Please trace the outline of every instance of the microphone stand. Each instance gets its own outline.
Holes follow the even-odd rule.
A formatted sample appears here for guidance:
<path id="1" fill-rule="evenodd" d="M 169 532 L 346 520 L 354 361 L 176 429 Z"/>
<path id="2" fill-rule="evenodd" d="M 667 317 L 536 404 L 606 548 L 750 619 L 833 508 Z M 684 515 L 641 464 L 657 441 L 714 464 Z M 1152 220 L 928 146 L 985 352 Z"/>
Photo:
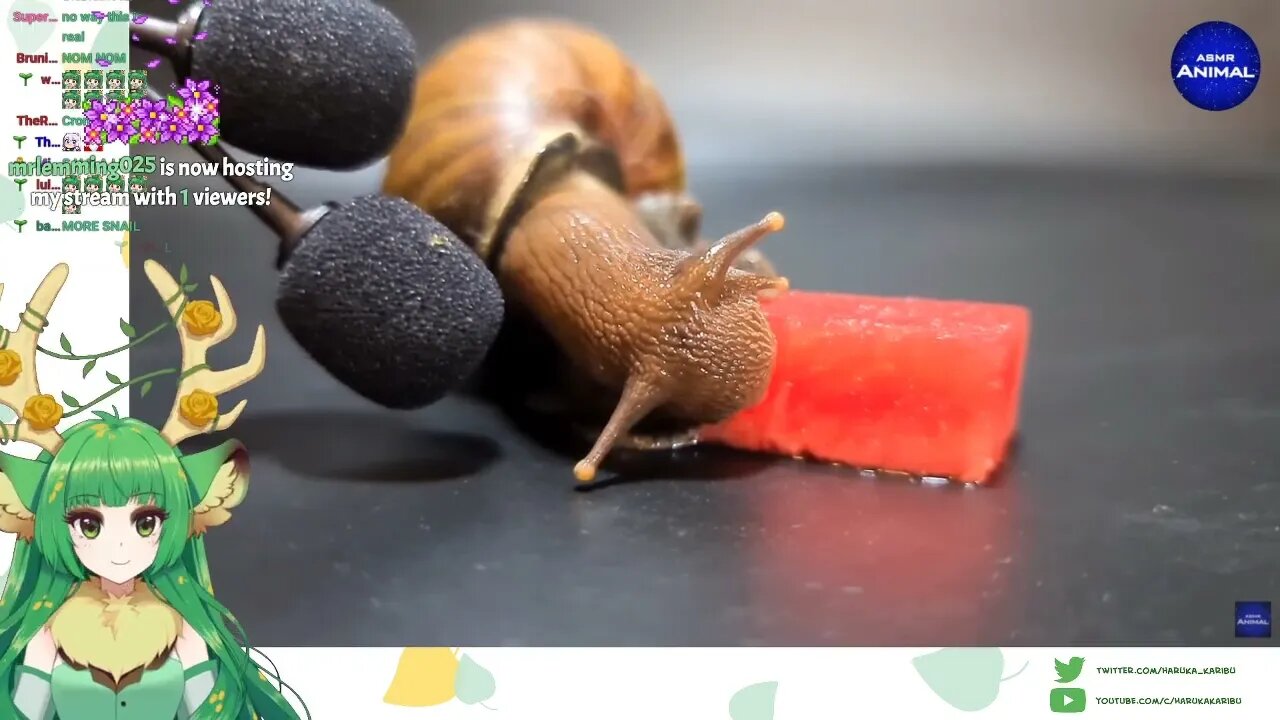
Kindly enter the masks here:
<path id="1" fill-rule="evenodd" d="M 333 208 L 338 206 L 334 203 L 328 203 L 304 210 L 272 186 L 249 176 L 227 175 L 219 172 L 220 176 L 236 190 L 255 194 L 271 189 L 272 201 L 262 205 L 250 205 L 249 209 L 279 237 L 280 243 L 277 259 L 277 269 L 281 269 L 306 234 Z M 201 143 L 189 143 L 189 147 L 206 160 L 222 168 L 224 163 L 238 164 L 236 160 L 218 144 L 212 146 Z M 148 86 L 147 93 L 151 100 L 168 102 L 152 88 Z"/>
<path id="2" fill-rule="evenodd" d="M 191 47 L 204 7 L 202 3 L 194 3 L 182 12 L 177 23 L 159 18 L 149 17 L 141 25 L 131 24 L 130 31 L 137 39 L 131 41 L 131 46 L 157 54 L 168 59 L 179 77 L 186 77 L 190 75 L 191 55 Z"/>

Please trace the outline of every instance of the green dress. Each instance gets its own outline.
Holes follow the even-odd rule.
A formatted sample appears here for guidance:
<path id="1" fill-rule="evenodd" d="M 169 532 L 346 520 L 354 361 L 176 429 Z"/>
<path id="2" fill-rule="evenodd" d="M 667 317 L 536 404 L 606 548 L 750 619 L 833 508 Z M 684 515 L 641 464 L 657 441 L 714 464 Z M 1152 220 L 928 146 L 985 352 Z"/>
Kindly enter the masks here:
<path id="1" fill-rule="evenodd" d="M 15 688 L 15 704 L 28 720 L 186 720 L 207 699 L 214 686 L 215 674 L 214 660 L 205 661 L 184 671 L 179 659 L 171 658 L 142 672 L 137 679 L 114 690 L 95 678 L 92 670 L 61 664 L 54 668 L 51 676 L 24 664 L 18 668 Z"/>

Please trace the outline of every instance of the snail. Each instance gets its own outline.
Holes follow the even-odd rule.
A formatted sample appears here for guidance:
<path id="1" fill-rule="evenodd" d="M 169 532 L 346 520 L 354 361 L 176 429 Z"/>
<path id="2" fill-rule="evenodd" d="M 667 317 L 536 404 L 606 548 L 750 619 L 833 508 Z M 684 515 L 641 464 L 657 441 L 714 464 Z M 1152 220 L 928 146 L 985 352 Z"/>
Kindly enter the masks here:
<path id="1" fill-rule="evenodd" d="M 528 318 L 555 344 L 580 397 L 606 400 L 607 419 L 586 456 L 574 466 L 579 482 L 592 482 L 605 456 L 617 445 L 646 443 L 632 431 L 646 417 L 687 432 L 728 417 L 762 399 L 773 367 L 776 344 L 759 302 L 760 294 L 785 291 L 787 284 L 752 247 L 765 236 L 783 229 L 784 217 L 777 211 L 711 244 L 699 238 L 701 209 L 687 193 L 684 160 L 673 122 L 655 87 L 614 45 L 594 31 L 560 20 L 511 20 L 479 29 L 447 46 L 421 70 L 404 132 L 389 154 L 383 192 L 405 198 L 446 225 L 483 257 L 495 274 L 514 316 Z"/>

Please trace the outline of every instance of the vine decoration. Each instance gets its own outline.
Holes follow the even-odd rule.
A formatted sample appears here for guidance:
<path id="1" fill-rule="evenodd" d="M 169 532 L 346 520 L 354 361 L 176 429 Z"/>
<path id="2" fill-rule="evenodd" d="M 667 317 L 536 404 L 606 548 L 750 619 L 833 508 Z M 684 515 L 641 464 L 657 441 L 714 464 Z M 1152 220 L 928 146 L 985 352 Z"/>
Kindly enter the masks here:
<path id="1" fill-rule="evenodd" d="M 64 332 L 59 337 L 60 353 L 37 344 L 37 353 L 60 360 L 83 362 L 81 376 L 86 379 L 95 369 L 99 361 L 143 344 L 168 328 L 177 328 L 181 323 L 193 335 L 210 335 L 222 326 L 222 315 L 214 304 L 206 300 L 191 300 L 189 296 L 200 288 L 199 284 L 190 280 L 186 264 L 179 267 L 178 290 L 164 300 L 167 308 L 178 302 L 178 307 L 170 312 L 171 317 L 141 334 L 124 318 L 119 319 L 119 329 L 128 341 L 117 347 L 105 351 L 83 355 L 75 353 L 71 341 Z M 61 420 L 78 415 L 128 388 L 140 385 L 140 396 L 145 397 L 151 390 L 156 379 L 176 374 L 179 382 L 198 372 L 209 369 L 209 364 L 202 362 L 187 368 L 177 367 L 165 368 L 124 380 L 110 371 L 104 373 L 112 388 L 85 403 L 65 391 L 60 393 L 61 403 L 46 395 L 36 396 L 42 401 L 40 409 L 46 424 L 57 425 Z M 210 431 L 216 430 L 219 417 L 215 395 L 199 390 L 195 390 L 180 399 L 182 416 L 194 425 L 210 425 Z M 0 423 L 0 446 L 17 441 L 23 421 L 30 423 L 29 413 L 24 412 L 12 423 Z M 37 333 L 41 332 L 48 320 L 29 306 L 21 317 L 22 324 Z M 9 347 L 13 333 L 0 326 L 0 355 L 7 353 L 16 356 Z M 15 359 L 15 376 L 21 370 L 20 361 Z M 3 382 L 4 371 L 0 368 L 0 384 L 8 384 Z"/>

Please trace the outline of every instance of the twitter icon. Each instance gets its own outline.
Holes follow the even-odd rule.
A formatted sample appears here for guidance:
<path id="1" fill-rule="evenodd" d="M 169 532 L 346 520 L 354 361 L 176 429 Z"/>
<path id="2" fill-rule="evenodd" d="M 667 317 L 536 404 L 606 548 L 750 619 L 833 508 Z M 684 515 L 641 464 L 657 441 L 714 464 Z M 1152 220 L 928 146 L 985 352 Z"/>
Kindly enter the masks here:
<path id="1" fill-rule="evenodd" d="M 1057 683 L 1069 683 L 1074 681 L 1081 675 L 1085 660 L 1081 657 L 1073 657 L 1067 662 L 1063 662 L 1059 660 L 1055 660 L 1055 668 L 1058 676 Z"/>

